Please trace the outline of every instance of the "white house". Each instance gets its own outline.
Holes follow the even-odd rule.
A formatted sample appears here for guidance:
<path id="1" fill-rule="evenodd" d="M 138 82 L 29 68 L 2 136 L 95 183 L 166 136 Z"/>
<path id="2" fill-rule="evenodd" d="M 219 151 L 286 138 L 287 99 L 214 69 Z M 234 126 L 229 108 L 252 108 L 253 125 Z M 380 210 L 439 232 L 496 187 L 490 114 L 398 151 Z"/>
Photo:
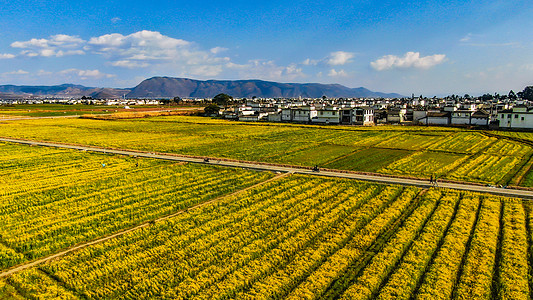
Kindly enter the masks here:
<path id="1" fill-rule="evenodd" d="M 351 111 L 353 111 L 352 123 L 358 125 L 363 125 L 367 126 L 374 125 L 374 109 L 370 107 L 366 106 L 363 106 L 355 108 Z"/>
<path id="2" fill-rule="evenodd" d="M 282 114 L 283 113 L 279 112 L 268 113 L 267 120 L 270 122 L 281 122 L 282 120 Z"/>
<path id="3" fill-rule="evenodd" d="M 311 119 L 311 121 L 316 123 L 333 124 L 339 124 L 340 122 L 340 110 L 336 107 L 325 107 L 316 111 L 317 113 L 315 117 Z"/>
<path id="4" fill-rule="evenodd" d="M 264 113 L 258 112 L 258 113 L 250 115 L 239 116 L 239 121 L 257 121 L 261 120 L 269 115 L 267 114 L 269 113 Z"/>
<path id="5" fill-rule="evenodd" d="M 533 129 L 533 109 L 525 106 L 517 106 L 510 110 L 504 110 L 498 113 L 497 118 L 499 122 L 499 128 L 514 128 Z"/>
<path id="6" fill-rule="evenodd" d="M 292 109 L 290 108 L 283 108 L 281 111 L 281 121 L 287 122 L 291 122 L 293 117 Z"/>
<path id="7" fill-rule="evenodd" d="M 473 113 L 473 111 L 469 110 L 457 110 L 451 112 L 451 124 L 456 125 L 470 125 L 470 120 Z"/>
<path id="8" fill-rule="evenodd" d="M 478 110 L 472 114 L 470 122 L 471 125 L 484 126 L 488 126 L 490 123 L 490 114 L 484 110 Z"/>
<path id="9" fill-rule="evenodd" d="M 293 122 L 308 122 L 310 121 L 317 116 L 317 111 L 314 106 L 300 106 L 302 107 L 293 108 L 291 109 L 292 119 Z"/>
<path id="10" fill-rule="evenodd" d="M 431 112 L 427 112 L 426 117 L 418 121 L 421 123 L 427 125 L 449 125 L 451 116 L 450 112 L 433 112 L 429 111 Z"/>
<path id="11" fill-rule="evenodd" d="M 427 110 L 414 110 L 413 113 L 413 121 L 416 125 L 417 124 L 425 122 L 425 118 L 428 112 Z"/>
<path id="12" fill-rule="evenodd" d="M 403 109 L 396 109 L 398 108 L 394 109 L 387 110 L 387 122 L 390 123 L 400 123 L 405 121 L 405 119 L 406 109 L 402 108 Z"/>

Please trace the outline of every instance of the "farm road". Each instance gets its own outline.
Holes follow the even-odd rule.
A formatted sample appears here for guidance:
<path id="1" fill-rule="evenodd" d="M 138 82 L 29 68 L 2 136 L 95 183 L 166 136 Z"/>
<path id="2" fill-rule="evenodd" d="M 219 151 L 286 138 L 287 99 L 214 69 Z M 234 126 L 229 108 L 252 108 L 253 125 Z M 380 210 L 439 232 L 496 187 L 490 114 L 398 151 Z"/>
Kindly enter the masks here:
<path id="1" fill-rule="evenodd" d="M 191 210 L 199 208 L 220 200 L 246 191 L 256 187 L 292 174 L 290 173 L 283 173 L 271 178 L 240 190 L 216 198 L 178 211 L 172 214 L 164 216 L 154 220 L 144 222 L 136 226 L 116 233 L 71 247 L 64 250 L 40 259 L 29 262 L 4 271 L 0 273 L 0 278 L 5 277 L 24 270 L 46 262 L 82 248 L 96 244 L 101 243 L 113 238 L 119 237 L 128 233 L 147 227 L 152 224 L 158 222 L 177 216 Z"/>
<path id="2" fill-rule="evenodd" d="M 236 167 L 266 171 L 312 175 L 353 179 L 365 181 L 370 181 L 388 184 L 392 184 L 409 185 L 428 188 L 433 186 L 427 180 L 403 178 L 371 175 L 328 171 L 315 172 L 309 169 L 304 168 L 270 165 L 258 163 L 211 159 L 207 162 L 202 158 L 182 156 L 171 154 L 164 154 L 125 150 L 107 149 L 98 147 L 88 146 L 71 145 L 51 142 L 44 142 L 6 138 L 0 138 L 0 141 L 30 145 L 74 149 L 78 150 L 121 155 L 159 159 L 174 161 L 178 161 L 230 167 Z M 487 193 L 501 196 L 514 197 L 533 200 L 533 191 L 513 189 L 508 189 L 471 184 L 466 182 L 462 183 L 457 183 L 439 182 L 438 187 L 476 192 Z"/>

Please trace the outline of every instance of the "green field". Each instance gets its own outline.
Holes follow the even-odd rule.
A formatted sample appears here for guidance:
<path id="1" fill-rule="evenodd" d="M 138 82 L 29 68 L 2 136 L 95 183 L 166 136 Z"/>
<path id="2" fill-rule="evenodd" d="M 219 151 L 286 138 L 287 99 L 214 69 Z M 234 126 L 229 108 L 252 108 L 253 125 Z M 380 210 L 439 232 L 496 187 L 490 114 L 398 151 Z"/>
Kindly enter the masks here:
<path id="1" fill-rule="evenodd" d="M 533 150 L 532 142 L 526 139 L 533 133 L 520 133 L 520 140 L 510 133 L 493 131 L 489 132 L 464 130 L 454 128 L 391 126 L 362 127 L 344 126 L 322 126 L 287 124 L 249 123 L 228 121 L 198 117 L 173 116 L 126 120 L 46 119 L 6 121 L 0 123 L 0 136 L 108 147 L 172 153 L 274 163 L 328 168 L 427 178 L 433 175 L 439 178 L 493 184 L 533 186 L 531 171 Z"/>

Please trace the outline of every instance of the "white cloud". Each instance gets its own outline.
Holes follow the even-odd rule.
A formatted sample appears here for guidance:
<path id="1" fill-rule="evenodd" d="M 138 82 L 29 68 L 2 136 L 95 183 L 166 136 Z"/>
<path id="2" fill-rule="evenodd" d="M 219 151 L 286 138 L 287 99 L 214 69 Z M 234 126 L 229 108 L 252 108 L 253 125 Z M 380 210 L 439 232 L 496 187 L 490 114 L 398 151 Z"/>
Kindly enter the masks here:
<path id="1" fill-rule="evenodd" d="M 432 67 L 442 63 L 445 61 L 446 55 L 442 54 L 437 54 L 429 56 L 421 57 L 419 52 L 407 52 L 403 57 L 399 57 L 394 55 L 387 55 L 382 57 L 371 63 L 372 68 L 378 71 L 388 70 L 396 68 L 401 69 L 413 68 L 422 69 L 428 69 Z"/>
<path id="2" fill-rule="evenodd" d="M 11 54 L 1 54 L 0 52 L 0 59 L 10 59 L 15 58 L 15 55 Z"/>
<path id="3" fill-rule="evenodd" d="M 118 60 L 120 61 L 115 61 L 110 64 L 113 66 L 127 68 L 133 69 L 136 68 L 145 68 L 149 66 L 149 64 L 147 63 L 137 62 L 129 60 Z"/>
<path id="4" fill-rule="evenodd" d="M 229 49 L 222 47 L 217 47 L 219 46 L 212 48 L 210 50 L 211 53 L 216 54 L 223 52 L 228 50 Z"/>
<path id="5" fill-rule="evenodd" d="M 328 73 L 328 76 L 333 77 L 347 77 L 348 75 L 345 71 L 341 69 L 342 70 L 336 71 L 335 69 L 331 69 Z"/>
<path id="6" fill-rule="evenodd" d="M 239 78 L 255 79 L 260 78 L 268 80 L 293 80 L 297 78 L 302 78 L 306 76 L 298 66 L 297 64 L 291 64 L 287 66 L 280 66 L 276 65 L 274 61 L 255 60 L 251 60 L 244 64 L 236 64 L 229 61 L 226 65 L 227 68 L 237 70 L 239 74 Z"/>
<path id="7" fill-rule="evenodd" d="M 166 36 L 158 32 L 144 30 L 129 35 L 125 35 L 114 33 L 91 38 L 88 43 L 85 49 L 94 53 L 100 54 L 109 59 L 111 65 L 116 67 L 133 68 L 142 68 L 151 67 L 160 70 L 172 70 L 173 73 L 182 73 L 200 76 L 215 76 L 221 73 L 224 66 L 229 60 L 229 58 L 223 57 L 217 57 L 214 55 L 226 49 L 220 47 L 216 47 L 208 51 L 199 49 L 194 43 L 187 41 Z"/>
<path id="8" fill-rule="evenodd" d="M 319 60 L 312 60 L 308 58 L 301 63 L 304 65 L 313 65 L 313 66 L 318 64 Z"/>
<path id="9" fill-rule="evenodd" d="M 121 21 L 121 18 L 117 17 L 115 17 L 111 19 L 112 24 L 113 23 L 117 23 Z"/>
<path id="10" fill-rule="evenodd" d="M 311 59 L 308 58 L 301 63 L 302 65 L 311 66 L 321 65 L 324 66 L 335 66 L 344 65 L 352 62 L 352 58 L 356 55 L 355 54 L 351 52 L 341 51 L 337 51 L 335 52 L 331 52 L 328 56 L 324 58 L 319 60 L 315 60 Z"/>
<path id="11" fill-rule="evenodd" d="M 85 42 L 79 37 L 61 34 L 51 36 L 49 39 L 32 39 L 28 41 L 17 41 L 12 43 L 10 47 L 23 49 L 20 54 L 25 56 L 32 57 L 39 56 L 50 57 L 54 56 L 59 57 L 67 55 L 82 55 L 86 53 L 81 48 Z"/>
<path id="12" fill-rule="evenodd" d="M 19 69 L 19 70 L 8 72 L 2 73 L 2 75 L 24 75 L 29 74 L 29 72 Z"/>
<path id="13" fill-rule="evenodd" d="M 290 80 L 296 78 L 305 77 L 299 64 L 290 64 L 282 67 L 272 61 L 258 60 L 253 60 L 243 63 L 236 63 L 229 58 L 219 55 L 229 49 L 217 46 L 209 49 L 203 49 L 193 42 L 166 36 L 156 31 L 144 30 L 127 35 L 113 33 L 92 37 L 87 40 L 74 36 L 64 35 L 54 35 L 47 39 L 33 39 L 26 41 L 18 41 L 11 44 L 12 47 L 21 49 L 20 55 L 28 57 L 60 57 L 70 55 L 76 55 L 89 54 L 101 56 L 106 60 L 105 64 L 112 67 L 133 69 L 140 68 L 147 68 L 152 74 L 167 74 L 177 76 L 194 76 L 200 79 L 205 78 L 231 74 L 233 77 L 236 70 L 240 77 L 251 78 L 260 78 L 278 80 Z M 89 70 L 69 69 L 58 73 L 62 76 L 77 76 L 82 79 L 95 78 L 108 78 L 115 75 L 105 74 L 97 70 Z M 325 65 L 330 63 L 338 65 L 347 63 L 353 55 L 347 52 L 338 51 L 332 53 L 320 62 Z"/>
<path id="14" fill-rule="evenodd" d="M 185 40 L 170 38 L 172 37 L 165 36 L 158 32 L 144 30 L 125 36 L 117 33 L 109 34 L 98 37 L 92 37 L 87 44 L 95 46 L 99 50 L 106 50 L 116 52 L 125 53 L 122 51 L 131 51 L 133 55 L 137 52 L 157 52 L 158 55 L 167 54 L 162 52 L 164 50 L 175 50 L 176 48 L 189 46 L 191 43 Z"/>
<path id="15" fill-rule="evenodd" d="M 47 71 L 40 69 L 42 70 L 40 70 L 35 74 L 38 76 L 48 76 L 54 74 L 51 72 Z"/>
<path id="16" fill-rule="evenodd" d="M 68 75 L 66 76 L 72 75 L 76 76 L 83 80 L 92 79 L 110 78 L 115 77 L 115 75 L 103 73 L 97 69 L 93 70 L 83 70 L 72 68 L 74 69 L 70 69 L 64 70 L 59 72 L 60 75 Z"/>
<path id="17" fill-rule="evenodd" d="M 331 52 L 327 60 L 327 64 L 334 66 L 347 64 L 348 63 L 352 61 L 350 60 L 354 57 L 354 53 L 342 51 Z"/>

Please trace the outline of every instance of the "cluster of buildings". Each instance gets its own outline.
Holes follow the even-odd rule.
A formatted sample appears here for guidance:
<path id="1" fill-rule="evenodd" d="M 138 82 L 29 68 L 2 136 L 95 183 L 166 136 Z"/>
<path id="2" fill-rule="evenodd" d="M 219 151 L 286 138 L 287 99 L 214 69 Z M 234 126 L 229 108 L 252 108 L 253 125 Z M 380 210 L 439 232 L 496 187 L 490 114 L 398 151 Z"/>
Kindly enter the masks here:
<path id="1" fill-rule="evenodd" d="M 383 124 L 400 124 L 452 126 L 478 126 L 500 128 L 533 129 L 533 107 L 529 101 L 520 99 L 493 99 L 484 101 L 479 99 L 449 98 L 417 98 L 413 97 L 406 99 L 297 99 L 259 99 L 240 101 L 240 104 L 221 110 L 219 114 L 224 118 L 246 121 L 292 122 L 296 123 L 323 124 L 362 125 L 369 126 Z"/>
<path id="2" fill-rule="evenodd" d="M 223 118 L 244 121 L 293 122 L 294 123 L 358 125 L 370 126 L 382 124 L 399 124 L 453 126 L 477 126 L 506 129 L 533 129 L 533 102 L 523 99 L 502 97 L 489 99 L 452 96 L 442 98 L 428 98 L 416 97 L 396 99 L 351 98 L 347 99 L 340 98 L 296 99 L 240 99 L 234 100 L 236 104 L 220 111 L 217 115 Z M 104 105 L 123 106 L 127 107 L 137 105 L 162 105 L 168 103 L 168 99 L 93 99 L 89 98 L 73 99 L 50 98 L 36 99 L 0 100 L 0 104 L 40 104 L 47 103 Z M 180 99 L 180 101 L 194 105 L 204 105 L 212 99 Z"/>
<path id="3" fill-rule="evenodd" d="M 5 104 L 5 105 L 28 104 L 60 104 L 73 105 L 77 104 L 96 105 L 119 106 L 146 105 L 160 105 L 162 101 L 155 99 L 99 99 L 85 98 L 85 97 L 77 99 L 69 98 L 62 98 L 51 97 L 47 98 L 18 99 L 0 99 L 0 105 Z"/>

